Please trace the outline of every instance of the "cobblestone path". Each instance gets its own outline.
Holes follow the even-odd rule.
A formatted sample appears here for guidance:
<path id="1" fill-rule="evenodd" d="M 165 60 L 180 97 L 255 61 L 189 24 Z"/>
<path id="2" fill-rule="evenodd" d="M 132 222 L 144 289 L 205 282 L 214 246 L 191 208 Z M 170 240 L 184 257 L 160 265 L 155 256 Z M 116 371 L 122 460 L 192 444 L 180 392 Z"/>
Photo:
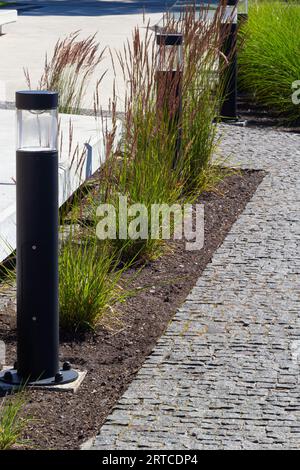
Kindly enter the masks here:
<path id="1" fill-rule="evenodd" d="M 300 448 L 300 386 L 299 382 L 300 348 L 300 136 L 276 131 L 226 126 L 223 130 L 225 134 L 222 144 L 223 154 L 231 153 L 233 162 L 245 168 L 266 169 L 268 173 L 244 212 L 235 224 L 165 333 L 107 420 L 93 444 L 93 449 L 255 449 Z"/>

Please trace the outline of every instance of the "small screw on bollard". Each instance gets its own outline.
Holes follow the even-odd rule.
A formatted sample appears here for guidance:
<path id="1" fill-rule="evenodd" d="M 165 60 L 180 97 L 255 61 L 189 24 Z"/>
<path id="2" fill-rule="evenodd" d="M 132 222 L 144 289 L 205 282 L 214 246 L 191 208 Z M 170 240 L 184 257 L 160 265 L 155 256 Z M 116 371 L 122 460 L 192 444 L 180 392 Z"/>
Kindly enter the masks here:
<path id="1" fill-rule="evenodd" d="M 66 371 L 72 370 L 71 369 L 71 365 L 69 361 L 65 361 L 67 362 L 64 362 L 63 366 L 63 370 Z"/>
<path id="2" fill-rule="evenodd" d="M 63 380 L 63 374 L 60 372 L 59 372 L 55 374 L 55 383 L 61 383 Z"/>
<path id="3" fill-rule="evenodd" d="M 13 377 L 11 372 L 10 371 L 6 371 L 4 374 L 4 381 L 8 383 L 12 383 Z"/>

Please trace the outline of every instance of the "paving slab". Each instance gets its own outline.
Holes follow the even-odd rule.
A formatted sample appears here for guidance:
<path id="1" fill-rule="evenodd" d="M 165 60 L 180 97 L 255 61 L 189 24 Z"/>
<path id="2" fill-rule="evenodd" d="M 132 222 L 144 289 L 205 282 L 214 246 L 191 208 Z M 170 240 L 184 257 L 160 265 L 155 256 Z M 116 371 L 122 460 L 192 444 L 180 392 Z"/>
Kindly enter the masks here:
<path id="1" fill-rule="evenodd" d="M 231 154 L 232 164 L 245 168 L 264 169 L 268 173 L 243 213 L 234 225 L 186 300 L 127 390 L 115 407 L 96 437 L 85 448 L 106 450 L 137 449 L 169 450 L 210 449 L 300 449 L 300 385 L 299 381 L 300 363 L 300 168 L 300 135 L 272 130 L 223 126 L 221 130 L 223 134 L 221 148 L 224 155 Z"/>
<path id="2" fill-rule="evenodd" d="M 87 374 L 86 370 L 81 371 L 81 370 L 74 369 L 78 375 L 77 379 L 72 382 L 63 384 L 47 385 L 30 385 L 30 390 L 40 390 L 58 392 L 62 393 L 65 392 L 77 393 L 85 378 Z M 0 370 L 4 371 L 7 370 L 11 370 L 15 367 L 11 366 L 7 366 L 1 363 L 1 359 L 5 358 L 5 344 L 2 342 L 0 342 Z M 3 382 L 0 382 L 1 392 L 6 391 L 4 392 L 11 393 L 16 390 L 20 386 L 12 386 Z"/>

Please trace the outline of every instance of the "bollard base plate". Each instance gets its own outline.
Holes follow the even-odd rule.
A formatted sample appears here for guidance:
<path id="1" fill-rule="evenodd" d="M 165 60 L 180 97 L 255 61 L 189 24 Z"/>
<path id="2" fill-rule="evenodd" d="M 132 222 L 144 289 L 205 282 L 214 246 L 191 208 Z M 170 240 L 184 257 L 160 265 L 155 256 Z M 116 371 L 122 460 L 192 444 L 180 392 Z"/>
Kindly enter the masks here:
<path id="1" fill-rule="evenodd" d="M 19 376 L 16 369 L 7 369 L 0 372 L 0 389 L 4 386 L 5 388 L 9 387 L 13 388 L 25 386 L 28 387 L 38 387 L 47 388 L 60 386 L 68 384 L 73 382 L 77 380 L 79 376 L 79 373 L 73 369 L 67 370 L 60 369 L 57 376 L 39 380 L 31 381 L 27 381 L 23 377 Z"/>

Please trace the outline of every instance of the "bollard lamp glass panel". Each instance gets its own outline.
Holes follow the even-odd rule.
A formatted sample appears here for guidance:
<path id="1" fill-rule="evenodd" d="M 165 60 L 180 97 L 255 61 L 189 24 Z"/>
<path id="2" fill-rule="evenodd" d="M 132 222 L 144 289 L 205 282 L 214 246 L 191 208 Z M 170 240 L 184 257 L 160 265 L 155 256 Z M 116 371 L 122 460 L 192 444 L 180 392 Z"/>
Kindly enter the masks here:
<path id="1" fill-rule="evenodd" d="M 51 151 L 56 151 L 58 146 L 58 118 L 57 105 L 57 94 L 50 92 L 35 91 L 37 92 L 21 92 L 17 93 L 16 105 L 17 109 L 17 150 L 32 152 Z"/>
<path id="2" fill-rule="evenodd" d="M 247 15 L 248 13 L 248 0 L 239 0 L 238 5 L 238 13 L 243 15 Z"/>
<path id="3" fill-rule="evenodd" d="M 172 71 L 181 70 L 183 63 L 183 38 L 182 34 L 178 33 L 174 33 L 170 34 L 166 33 L 160 33 L 156 35 L 157 44 L 159 48 L 158 52 L 157 61 L 157 71 Z"/>
<path id="4" fill-rule="evenodd" d="M 236 5 L 227 5 L 227 6 L 223 15 L 222 22 L 225 23 L 229 22 L 227 23 L 237 24 L 237 20 L 238 10 Z"/>

